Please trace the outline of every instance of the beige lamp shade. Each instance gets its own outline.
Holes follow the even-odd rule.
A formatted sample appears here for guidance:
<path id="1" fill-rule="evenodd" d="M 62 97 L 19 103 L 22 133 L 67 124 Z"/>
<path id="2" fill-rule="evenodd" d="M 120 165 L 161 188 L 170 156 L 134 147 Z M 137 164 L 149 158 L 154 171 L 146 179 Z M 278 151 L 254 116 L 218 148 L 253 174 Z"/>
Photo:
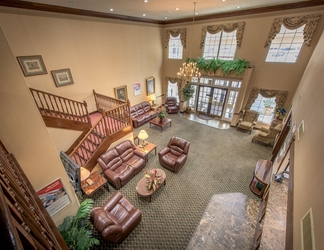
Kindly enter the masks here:
<path id="1" fill-rule="evenodd" d="M 142 140 L 146 140 L 144 139 L 148 138 L 148 135 L 145 130 L 141 130 L 138 135 L 138 138 Z"/>
<path id="2" fill-rule="evenodd" d="M 86 179 L 90 176 L 90 171 L 85 168 L 81 167 L 80 168 L 80 177 L 81 181 L 82 181 Z"/>
<path id="3" fill-rule="evenodd" d="M 153 95 L 150 95 L 150 99 L 151 101 L 155 101 L 156 99 L 156 98 L 155 94 L 151 94 Z"/>

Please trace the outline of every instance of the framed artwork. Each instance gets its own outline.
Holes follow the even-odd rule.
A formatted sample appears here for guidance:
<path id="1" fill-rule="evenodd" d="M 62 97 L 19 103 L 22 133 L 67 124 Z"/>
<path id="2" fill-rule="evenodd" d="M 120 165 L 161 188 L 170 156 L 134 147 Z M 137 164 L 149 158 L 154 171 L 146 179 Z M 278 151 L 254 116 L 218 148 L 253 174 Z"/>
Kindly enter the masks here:
<path id="1" fill-rule="evenodd" d="M 135 83 L 133 86 L 134 90 L 134 94 L 135 96 L 141 94 L 140 83 Z"/>
<path id="2" fill-rule="evenodd" d="M 37 190 L 37 194 L 48 212 L 50 216 L 52 216 L 69 204 L 71 203 L 70 199 L 66 191 L 60 178 L 50 183 L 49 184 L 38 191 Z"/>
<path id="3" fill-rule="evenodd" d="M 51 71 L 53 77 L 56 85 L 58 87 L 60 87 L 68 85 L 74 84 L 70 69 L 63 69 L 59 70 L 55 70 Z"/>
<path id="4" fill-rule="evenodd" d="M 155 78 L 153 77 L 146 79 L 147 95 L 151 95 L 151 94 L 155 93 Z"/>
<path id="5" fill-rule="evenodd" d="M 47 74 L 47 71 L 44 64 L 42 57 L 39 55 L 35 55 L 33 56 L 23 56 L 17 57 L 17 59 L 23 72 L 25 76 L 31 76 L 38 75 Z"/>
<path id="6" fill-rule="evenodd" d="M 114 88 L 115 93 L 115 97 L 120 100 L 125 101 L 127 101 L 128 96 L 127 95 L 127 86 L 125 85 L 122 86 Z"/>

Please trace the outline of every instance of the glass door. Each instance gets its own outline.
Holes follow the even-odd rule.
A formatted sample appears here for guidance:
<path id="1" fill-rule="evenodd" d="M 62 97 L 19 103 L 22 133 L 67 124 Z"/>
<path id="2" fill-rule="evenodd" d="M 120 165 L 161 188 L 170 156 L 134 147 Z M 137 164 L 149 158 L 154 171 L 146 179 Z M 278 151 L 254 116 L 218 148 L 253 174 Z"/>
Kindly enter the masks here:
<path id="1" fill-rule="evenodd" d="M 224 104 L 226 99 L 227 93 L 227 89 L 224 89 L 215 87 L 199 86 L 198 103 L 197 108 L 197 112 L 205 114 L 214 116 L 220 118 L 222 117 L 224 108 Z"/>

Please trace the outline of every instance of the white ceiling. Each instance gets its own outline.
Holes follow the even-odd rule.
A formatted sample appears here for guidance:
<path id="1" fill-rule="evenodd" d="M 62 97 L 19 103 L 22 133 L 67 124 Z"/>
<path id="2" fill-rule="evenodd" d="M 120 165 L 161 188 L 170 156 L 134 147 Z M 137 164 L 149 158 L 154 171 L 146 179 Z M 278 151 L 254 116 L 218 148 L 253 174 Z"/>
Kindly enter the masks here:
<path id="1" fill-rule="evenodd" d="M 236 11 L 239 10 L 246 10 L 263 7 L 301 2 L 308 2 L 305 0 L 228 0 L 224 1 L 220 0 L 149 0 L 145 3 L 144 0 L 25 0 L 28 2 L 40 3 L 50 5 L 59 6 L 76 9 L 85 10 L 133 17 L 138 18 L 142 18 L 162 21 L 173 20 L 191 17 L 193 16 L 194 8 L 194 1 L 197 1 L 196 10 L 197 16 L 202 16 Z M 113 12 L 109 10 L 113 8 Z M 180 8 L 177 11 L 176 8 Z"/>

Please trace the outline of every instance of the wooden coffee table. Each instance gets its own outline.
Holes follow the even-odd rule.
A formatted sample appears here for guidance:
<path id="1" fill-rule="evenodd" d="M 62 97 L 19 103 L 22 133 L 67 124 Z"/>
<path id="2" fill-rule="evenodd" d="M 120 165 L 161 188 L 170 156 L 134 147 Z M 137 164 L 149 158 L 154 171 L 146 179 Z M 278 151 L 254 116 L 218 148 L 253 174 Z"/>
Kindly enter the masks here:
<path id="1" fill-rule="evenodd" d="M 109 186 L 105 177 L 101 176 L 97 171 L 95 172 L 90 174 L 90 176 L 86 179 L 82 181 L 81 182 L 81 186 L 82 190 L 87 196 L 91 196 L 102 187 L 105 185 L 109 193 Z"/>
<path id="2" fill-rule="evenodd" d="M 150 122 L 150 128 L 152 124 L 161 128 L 161 132 L 162 132 L 162 128 L 169 124 L 170 124 L 170 126 L 171 128 L 172 120 L 168 118 L 163 118 L 161 122 L 160 118 L 157 117 L 153 119 Z"/>
<path id="3" fill-rule="evenodd" d="M 157 170 L 159 175 L 161 175 L 162 181 L 162 183 L 158 186 L 157 187 L 155 191 L 153 189 L 149 190 L 147 188 L 147 181 L 145 177 L 144 177 L 137 183 L 136 190 L 139 196 L 143 197 L 147 197 L 149 198 L 149 202 L 151 202 L 151 198 L 154 193 L 162 186 L 162 184 L 166 185 L 166 175 L 164 171 L 160 169 L 153 169 L 149 170 L 152 171 Z"/>
<path id="4" fill-rule="evenodd" d="M 156 154 L 156 145 L 152 143 L 146 141 L 146 143 L 144 147 L 142 147 L 142 144 L 138 145 L 137 148 L 138 149 L 143 152 L 147 154 L 147 155 L 154 150 L 155 150 L 155 156 Z M 148 161 L 148 155 L 147 157 L 147 163 Z"/>

